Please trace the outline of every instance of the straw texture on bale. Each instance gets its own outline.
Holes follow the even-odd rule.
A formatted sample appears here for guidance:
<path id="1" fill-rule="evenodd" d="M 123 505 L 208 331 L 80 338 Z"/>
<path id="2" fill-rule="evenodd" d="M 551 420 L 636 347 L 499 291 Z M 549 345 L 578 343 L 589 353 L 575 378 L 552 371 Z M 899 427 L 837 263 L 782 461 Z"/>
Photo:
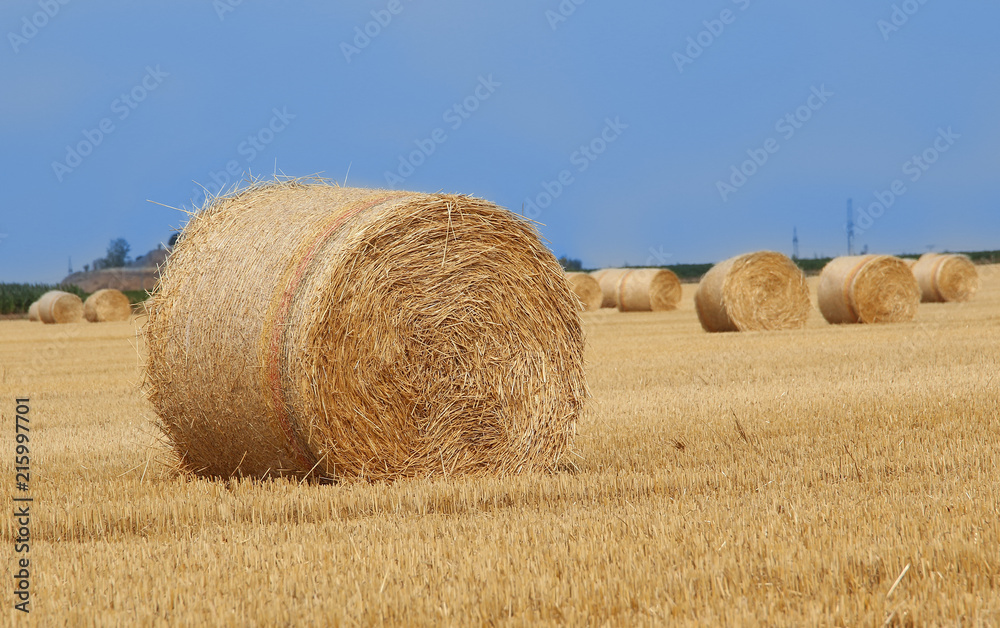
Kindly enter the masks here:
<path id="1" fill-rule="evenodd" d="M 565 275 L 573 291 L 579 299 L 584 311 L 594 311 L 600 309 L 602 304 L 603 294 L 599 282 L 589 274 L 585 273 L 580 273 L 572 272 Z"/>
<path id="2" fill-rule="evenodd" d="M 34 301 L 29 307 L 28 313 L 28 317 L 29 321 L 40 321 L 38 306 L 38 301 Z"/>
<path id="3" fill-rule="evenodd" d="M 676 275 L 670 270 L 645 268 L 625 269 L 612 268 L 595 271 L 594 275 L 598 280 L 603 293 L 602 307 L 615 307 L 624 312 L 631 311 L 665 311 L 675 309 L 681 297 L 681 284 Z"/>
<path id="4" fill-rule="evenodd" d="M 781 253 L 764 251 L 746 254 L 731 258 L 714 266 L 702 279 L 695 295 L 695 305 L 702 327 L 709 332 L 774 330 L 804 328 L 811 306 L 809 289 L 802 271 L 793 261 Z"/>
<path id="5" fill-rule="evenodd" d="M 84 317 L 91 322 L 100 322 L 123 321 L 128 320 L 131 314 L 131 307 L 128 297 L 118 290 L 112 289 L 101 289 L 90 295 L 84 303 Z"/>
<path id="6" fill-rule="evenodd" d="M 833 324 L 861 323 L 902 322 L 912 320 L 916 314 L 920 300 L 920 291 L 915 278 L 908 265 L 902 259 L 885 255 L 837 257 L 825 266 L 821 274 L 818 289 L 818 299 L 820 310 L 827 321 Z"/>
<path id="7" fill-rule="evenodd" d="M 586 395 L 579 303 L 557 262 L 529 222 L 489 202 L 467 196 L 333 187 L 322 182 L 298 180 L 256 185 L 216 200 L 194 215 L 181 234 L 148 306 L 146 388 L 161 426 L 178 455 L 181 468 L 205 476 L 391 479 L 466 474 L 505 474 L 555 468 L 570 446 Z"/>
<path id="8" fill-rule="evenodd" d="M 963 255 L 927 253 L 923 255 L 911 268 L 920 288 L 922 302 L 962 302 L 970 300 L 979 289 L 979 277 L 976 267 L 969 258 Z"/>
<path id="9" fill-rule="evenodd" d="M 38 312 L 39 318 L 43 323 L 52 324 L 75 323 L 83 321 L 83 303 L 79 296 L 62 291 L 54 290 L 42 295 L 38 302 Z"/>

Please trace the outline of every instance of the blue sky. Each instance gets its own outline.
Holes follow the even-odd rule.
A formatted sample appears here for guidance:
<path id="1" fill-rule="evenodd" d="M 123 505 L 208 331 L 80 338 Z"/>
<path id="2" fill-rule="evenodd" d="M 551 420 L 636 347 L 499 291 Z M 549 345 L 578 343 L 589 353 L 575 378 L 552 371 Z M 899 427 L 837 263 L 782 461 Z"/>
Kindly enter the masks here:
<path id="1" fill-rule="evenodd" d="M 125 237 L 138 255 L 166 240 L 186 215 L 163 206 L 190 208 L 227 181 L 245 174 L 323 175 L 352 185 L 475 194 L 534 217 L 555 253 L 582 259 L 586 266 L 715 261 L 758 248 L 791 252 L 792 229 L 797 227 L 802 256 L 845 254 L 846 198 L 866 213 L 857 246 L 889 253 L 1000 248 L 1000 37 L 1000 5 L 938 0 L 812 2 L 733 0 L 692 3 L 511 0 L 505 3 L 393 0 L 351 3 L 198 1 L 5 1 L 1 9 L 0 167 L 6 182 L 0 220 L 0 281 L 58 282 L 71 256 L 75 270 L 103 255 L 111 238 Z"/>

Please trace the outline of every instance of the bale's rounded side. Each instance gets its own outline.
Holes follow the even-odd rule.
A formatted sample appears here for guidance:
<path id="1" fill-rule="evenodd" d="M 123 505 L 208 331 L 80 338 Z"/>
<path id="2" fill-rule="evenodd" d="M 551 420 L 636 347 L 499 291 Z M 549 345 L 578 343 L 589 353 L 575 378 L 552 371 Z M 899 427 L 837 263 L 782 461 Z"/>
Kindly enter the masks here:
<path id="1" fill-rule="evenodd" d="M 91 322 L 107 322 L 128 320 L 131 314 L 131 306 L 128 297 L 120 291 L 113 289 L 101 289 L 90 295 L 84 303 L 84 317 Z"/>
<path id="2" fill-rule="evenodd" d="M 466 196 L 344 188 L 298 181 L 257 186 L 217 200 L 193 217 L 182 233 L 147 307 L 147 393 L 184 469 L 210 477 L 231 476 L 389 479 L 459 474 L 501 474 L 553 469 L 570 446 L 587 391 L 583 366 L 583 338 L 577 301 L 558 263 L 529 222 L 491 203 Z"/>
<path id="3" fill-rule="evenodd" d="M 793 261 L 781 253 L 765 251 L 737 256 L 715 265 L 702 279 L 695 295 L 695 303 L 700 322 L 706 331 L 713 332 L 797 329 L 804 327 L 811 307 L 808 287 L 803 273 Z"/>
<path id="4" fill-rule="evenodd" d="M 619 287 L 621 278 L 630 271 L 629 269 L 613 268 L 609 268 L 592 272 L 591 275 L 598 281 L 601 288 L 603 297 L 601 307 L 604 308 L 617 308 L 619 300 Z"/>
<path id="5" fill-rule="evenodd" d="M 38 302 L 38 312 L 39 318 L 43 323 L 52 324 L 77 323 L 83 321 L 83 303 L 79 296 L 62 291 L 55 290 L 44 293 Z"/>
<path id="6" fill-rule="evenodd" d="M 911 268 L 920 288 L 922 302 L 962 302 L 970 300 L 979 289 L 979 277 L 976 267 L 967 256 L 952 254 L 937 254 L 929 253 L 923 255 Z"/>
<path id="7" fill-rule="evenodd" d="M 821 274 L 818 289 L 819 307 L 827 321 L 833 324 L 858 323 L 902 322 L 911 320 L 915 317 L 920 301 L 920 290 L 912 271 L 904 261 L 896 257 L 884 255 L 867 255 L 835 258 L 825 266 Z"/>
<path id="8" fill-rule="evenodd" d="M 576 273 L 572 272 L 565 275 L 573 291 L 580 300 L 583 311 L 594 311 L 600 309 L 603 299 L 603 294 L 599 282 L 589 274 L 585 273 Z"/>
<path id="9" fill-rule="evenodd" d="M 621 312 L 638 311 L 666 311 L 675 309 L 681 298 L 681 285 L 679 279 L 672 271 L 664 269 L 644 269 L 629 269 L 620 277 L 617 292 L 617 307 Z"/>
<path id="10" fill-rule="evenodd" d="M 40 321 L 39 312 L 38 301 L 34 301 L 29 307 L 28 313 L 28 317 L 29 321 Z"/>

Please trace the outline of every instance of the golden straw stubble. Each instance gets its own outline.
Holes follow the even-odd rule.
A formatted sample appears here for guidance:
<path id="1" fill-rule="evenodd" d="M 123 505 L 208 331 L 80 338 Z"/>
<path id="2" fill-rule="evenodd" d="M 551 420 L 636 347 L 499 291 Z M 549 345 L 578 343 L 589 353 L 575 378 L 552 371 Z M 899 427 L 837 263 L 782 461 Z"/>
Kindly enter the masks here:
<path id="1" fill-rule="evenodd" d="M 915 316 L 920 302 L 920 290 L 916 280 L 907 263 L 897 257 L 885 255 L 841 256 L 828 263 L 822 271 L 818 287 L 818 299 L 820 310 L 827 321 L 833 324 L 899 322 L 911 321 Z"/>
<path id="2" fill-rule="evenodd" d="M 716 264 L 702 279 L 695 295 L 695 304 L 701 326 L 708 332 L 778 330 L 804 328 L 811 308 L 810 295 L 803 271 L 790 259 L 778 252 L 764 251 L 740 255 Z"/>
<path id="3" fill-rule="evenodd" d="M 558 263 L 529 222 L 489 202 L 467 196 L 344 188 L 313 182 L 293 181 L 261 185 L 218 199 L 191 219 L 178 241 L 149 304 L 145 331 L 149 352 L 146 374 L 150 399 L 184 469 L 206 476 L 226 476 L 390 479 L 465 474 L 502 474 L 554 469 L 571 444 L 587 392 L 579 304 Z"/>
<path id="4" fill-rule="evenodd" d="M 979 288 L 979 276 L 975 265 L 966 255 L 926 253 L 910 267 L 916 278 L 921 291 L 921 299 L 925 302 L 964 302 L 970 300 Z"/>

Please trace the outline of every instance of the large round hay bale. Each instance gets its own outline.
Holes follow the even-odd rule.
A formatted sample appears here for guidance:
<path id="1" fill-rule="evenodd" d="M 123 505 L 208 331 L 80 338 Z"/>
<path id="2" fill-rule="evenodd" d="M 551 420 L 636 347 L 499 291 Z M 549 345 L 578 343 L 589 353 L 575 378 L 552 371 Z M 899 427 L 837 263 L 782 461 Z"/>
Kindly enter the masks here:
<path id="1" fill-rule="evenodd" d="M 216 200 L 194 215 L 183 231 L 147 307 L 147 392 L 183 469 L 213 478 L 230 476 L 388 479 L 460 474 L 501 474 L 554 469 L 570 445 L 587 392 L 579 304 L 559 265 L 529 222 L 491 203 L 468 196 L 344 188 L 298 181 L 256 186 Z"/>
<path id="2" fill-rule="evenodd" d="M 923 302 L 962 302 L 970 300 L 979 289 L 979 276 L 975 265 L 967 256 L 954 254 L 937 254 L 929 253 L 924 255 L 911 267 L 919 285 Z"/>
<path id="3" fill-rule="evenodd" d="M 38 306 L 38 301 L 34 301 L 29 307 L 28 312 L 28 317 L 29 321 L 40 321 Z"/>
<path id="4" fill-rule="evenodd" d="M 128 320 L 131 314 L 131 305 L 128 297 L 118 290 L 112 289 L 101 289 L 90 295 L 84 303 L 84 317 L 91 322 L 107 322 Z"/>
<path id="5" fill-rule="evenodd" d="M 820 310 L 827 321 L 833 324 L 899 322 L 912 320 L 916 314 L 920 300 L 920 291 L 913 273 L 904 261 L 896 257 L 883 255 L 837 257 L 826 265 L 821 274 L 818 287 L 818 298 Z"/>
<path id="6" fill-rule="evenodd" d="M 603 298 L 603 294 L 599 282 L 589 274 L 585 273 L 571 272 L 566 274 L 566 278 L 574 292 L 580 301 L 584 311 L 594 311 L 600 309 Z"/>
<path id="7" fill-rule="evenodd" d="M 681 297 L 681 287 L 679 279 L 672 271 L 664 269 L 638 268 L 610 268 L 592 273 L 598 280 L 603 293 L 602 307 L 615 307 L 622 311 L 665 311 L 675 309 Z"/>
<path id="8" fill-rule="evenodd" d="M 804 327 L 811 308 L 809 289 L 803 271 L 790 259 L 781 253 L 764 251 L 737 256 L 715 265 L 702 279 L 695 295 L 695 304 L 699 319 L 704 329 L 710 332 L 773 330 L 795 329 Z"/>
<path id="9" fill-rule="evenodd" d="M 38 312 L 39 318 L 43 323 L 54 324 L 83 322 L 83 303 L 79 296 L 62 291 L 54 290 L 42 295 L 38 302 Z"/>

